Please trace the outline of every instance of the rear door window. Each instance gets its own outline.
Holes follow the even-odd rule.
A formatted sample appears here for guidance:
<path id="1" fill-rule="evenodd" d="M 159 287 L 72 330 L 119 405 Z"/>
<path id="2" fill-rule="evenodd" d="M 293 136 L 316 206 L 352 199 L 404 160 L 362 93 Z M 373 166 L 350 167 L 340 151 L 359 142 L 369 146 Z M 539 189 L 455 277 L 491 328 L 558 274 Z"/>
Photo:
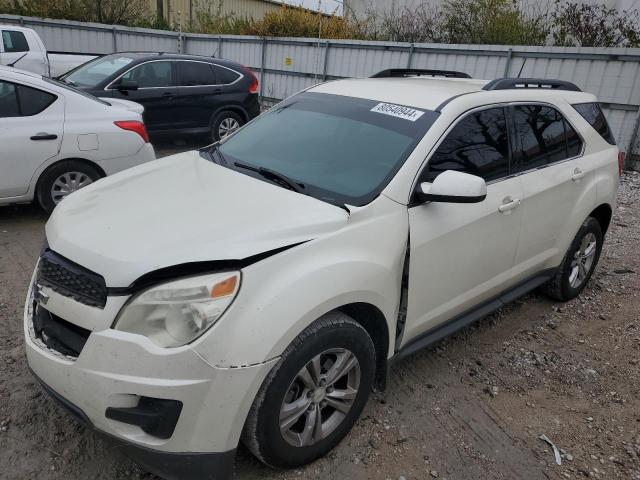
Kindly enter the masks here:
<path id="1" fill-rule="evenodd" d="M 32 116 L 40 113 L 43 111 L 56 100 L 56 96 L 50 93 L 22 85 L 17 85 L 20 110 L 21 116 Z"/>
<path id="2" fill-rule="evenodd" d="M 420 182 L 432 182 L 441 173 L 447 170 L 454 170 L 479 176 L 487 181 L 496 180 L 509 174 L 509 146 L 505 110 L 501 107 L 478 111 L 470 114 L 457 123 L 429 160 L 428 164 L 421 177 Z"/>
<path id="3" fill-rule="evenodd" d="M 201 62 L 187 61 L 180 61 L 176 63 L 178 71 L 179 85 L 182 86 L 199 86 L 216 85 L 216 78 L 211 64 Z"/>
<path id="4" fill-rule="evenodd" d="M 158 88 L 174 86 L 172 65 L 170 61 L 152 61 L 140 65 L 127 72 L 120 79 L 124 81 L 133 81 L 137 82 L 139 88 Z"/>
<path id="5" fill-rule="evenodd" d="M 557 110 L 551 107 L 537 104 L 533 105 L 523 105 L 511 107 L 514 129 L 514 156 L 515 170 L 520 172 L 542 167 L 546 165 L 579 155 L 582 149 L 582 141 L 578 134 Z"/>
<path id="6" fill-rule="evenodd" d="M 19 110 L 16 85 L 4 81 L 0 81 L 0 118 L 15 117 L 19 116 Z"/>
<path id="7" fill-rule="evenodd" d="M 28 52 L 29 48 L 28 43 L 25 36 L 22 32 L 16 31 L 7 30 L 3 30 L 2 35 L 4 51 L 8 53 L 19 52 Z"/>
<path id="8" fill-rule="evenodd" d="M 8 82 L 0 81 L 0 118 L 5 117 L 9 117 L 32 116 L 41 113 L 58 98 L 53 94 L 29 87 Z"/>
<path id="9" fill-rule="evenodd" d="M 582 103 L 572 105 L 577 112 L 597 131 L 606 142 L 612 145 L 617 144 L 604 114 L 599 104 L 597 103 Z"/>

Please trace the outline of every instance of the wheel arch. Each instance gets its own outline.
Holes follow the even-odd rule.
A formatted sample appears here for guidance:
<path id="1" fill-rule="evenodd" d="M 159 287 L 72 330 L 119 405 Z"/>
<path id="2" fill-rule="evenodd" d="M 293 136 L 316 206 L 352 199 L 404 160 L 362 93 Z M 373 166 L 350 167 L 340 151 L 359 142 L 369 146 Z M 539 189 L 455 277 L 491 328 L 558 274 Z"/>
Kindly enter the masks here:
<path id="1" fill-rule="evenodd" d="M 42 178 L 46 172 L 58 165 L 65 162 L 70 161 L 76 161 L 84 163 L 96 169 L 100 174 L 101 178 L 107 177 L 107 175 L 103 168 L 97 163 L 88 159 L 71 157 L 69 158 L 59 159 L 43 168 L 37 173 L 37 177 L 34 186 L 34 191 L 36 195 Z"/>
<path id="2" fill-rule="evenodd" d="M 613 210 L 610 205 L 605 203 L 600 205 L 591 212 L 588 216 L 595 218 L 599 223 L 604 237 L 609 227 L 612 218 Z"/>
<path id="3" fill-rule="evenodd" d="M 358 302 L 341 306 L 336 309 L 350 317 L 362 326 L 370 336 L 373 341 L 376 352 L 376 364 L 375 381 L 374 385 L 377 390 L 382 391 L 386 388 L 387 372 L 387 361 L 389 345 L 389 333 L 388 324 L 382 311 L 377 307 L 369 303 L 364 303 Z"/>
<path id="4" fill-rule="evenodd" d="M 247 111 L 243 107 L 239 105 L 230 104 L 222 106 L 214 111 L 210 119 L 210 127 L 212 127 L 215 120 L 220 114 L 226 111 L 230 111 L 239 114 L 243 119 L 245 123 L 249 121 L 249 115 Z"/>

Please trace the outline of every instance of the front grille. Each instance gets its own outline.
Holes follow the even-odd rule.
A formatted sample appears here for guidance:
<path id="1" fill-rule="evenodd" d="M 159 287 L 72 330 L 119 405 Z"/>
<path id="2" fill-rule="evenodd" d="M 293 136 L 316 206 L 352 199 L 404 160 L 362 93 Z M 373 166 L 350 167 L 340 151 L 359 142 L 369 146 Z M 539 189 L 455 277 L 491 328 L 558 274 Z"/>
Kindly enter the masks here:
<path id="1" fill-rule="evenodd" d="M 45 249 L 40 259 L 38 268 L 37 281 L 40 285 L 46 286 L 58 293 L 90 306 L 104 308 L 107 297 L 107 287 L 103 277 L 65 258 L 49 249 Z"/>
<path id="2" fill-rule="evenodd" d="M 39 304 L 34 304 L 33 325 L 35 336 L 39 339 L 49 348 L 65 355 L 77 358 L 80 354 L 91 332 L 88 330 L 68 322 L 48 311 Z"/>

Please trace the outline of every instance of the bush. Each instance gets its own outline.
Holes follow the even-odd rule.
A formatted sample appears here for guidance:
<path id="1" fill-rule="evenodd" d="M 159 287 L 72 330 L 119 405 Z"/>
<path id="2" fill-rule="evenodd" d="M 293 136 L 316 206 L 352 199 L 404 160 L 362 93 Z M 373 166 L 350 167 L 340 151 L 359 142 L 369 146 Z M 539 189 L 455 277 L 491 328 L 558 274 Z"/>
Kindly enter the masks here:
<path id="1" fill-rule="evenodd" d="M 110 24 L 117 24 L 132 25 L 146 20 L 149 16 L 146 0 L 6 0 L 0 3 L 0 12 L 26 16 L 96 22 Z"/>
<path id="2" fill-rule="evenodd" d="M 471 44 L 535 45 L 544 45 L 549 34 L 548 17 L 545 12 L 537 13 L 523 10 L 520 4 L 512 0 L 449 0 L 444 3 L 442 13 L 441 36 L 448 43 Z"/>
<path id="3" fill-rule="evenodd" d="M 570 46 L 595 47 L 640 47 L 640 26 L 638 10 L 619 12 L 615 9 L 609 8 L 602 4 L 557 3 L 556 8 L 552 15 L 553 23 L 553 37 L 555 45 Z"/>

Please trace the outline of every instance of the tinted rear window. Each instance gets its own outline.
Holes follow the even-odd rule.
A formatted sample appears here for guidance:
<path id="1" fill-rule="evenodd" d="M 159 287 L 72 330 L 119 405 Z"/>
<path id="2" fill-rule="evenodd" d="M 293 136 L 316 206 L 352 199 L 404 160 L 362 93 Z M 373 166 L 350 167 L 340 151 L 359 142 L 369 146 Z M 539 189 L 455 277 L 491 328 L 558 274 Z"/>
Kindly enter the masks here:
<path id="1" fill-rule="evenodd" d="M 597 103 L 583 103 L 581 104 L 576 104 L 572 105 L 580 114 L 601 136 L 608 143 L 612 145 L 617 144 L 609 126 L 605 116 L 599 104 Z"/>
<path id="2" fill-rule="evenodd" d="M 199 86 L 216 85 L 216 79 L 211 65 L 207 63 L 191 61 L 181 61 L 176 63 L 178 69 L 179 85 L 182 86 Z"/>
<path id="3" fill-rule="evenodd" d="M 24 34 L 22 32 L 6 30 L 2 32 L 4 51 L 8 53 L 19 52 L 25 52 L 29 51 L 28 44 Z"/>

